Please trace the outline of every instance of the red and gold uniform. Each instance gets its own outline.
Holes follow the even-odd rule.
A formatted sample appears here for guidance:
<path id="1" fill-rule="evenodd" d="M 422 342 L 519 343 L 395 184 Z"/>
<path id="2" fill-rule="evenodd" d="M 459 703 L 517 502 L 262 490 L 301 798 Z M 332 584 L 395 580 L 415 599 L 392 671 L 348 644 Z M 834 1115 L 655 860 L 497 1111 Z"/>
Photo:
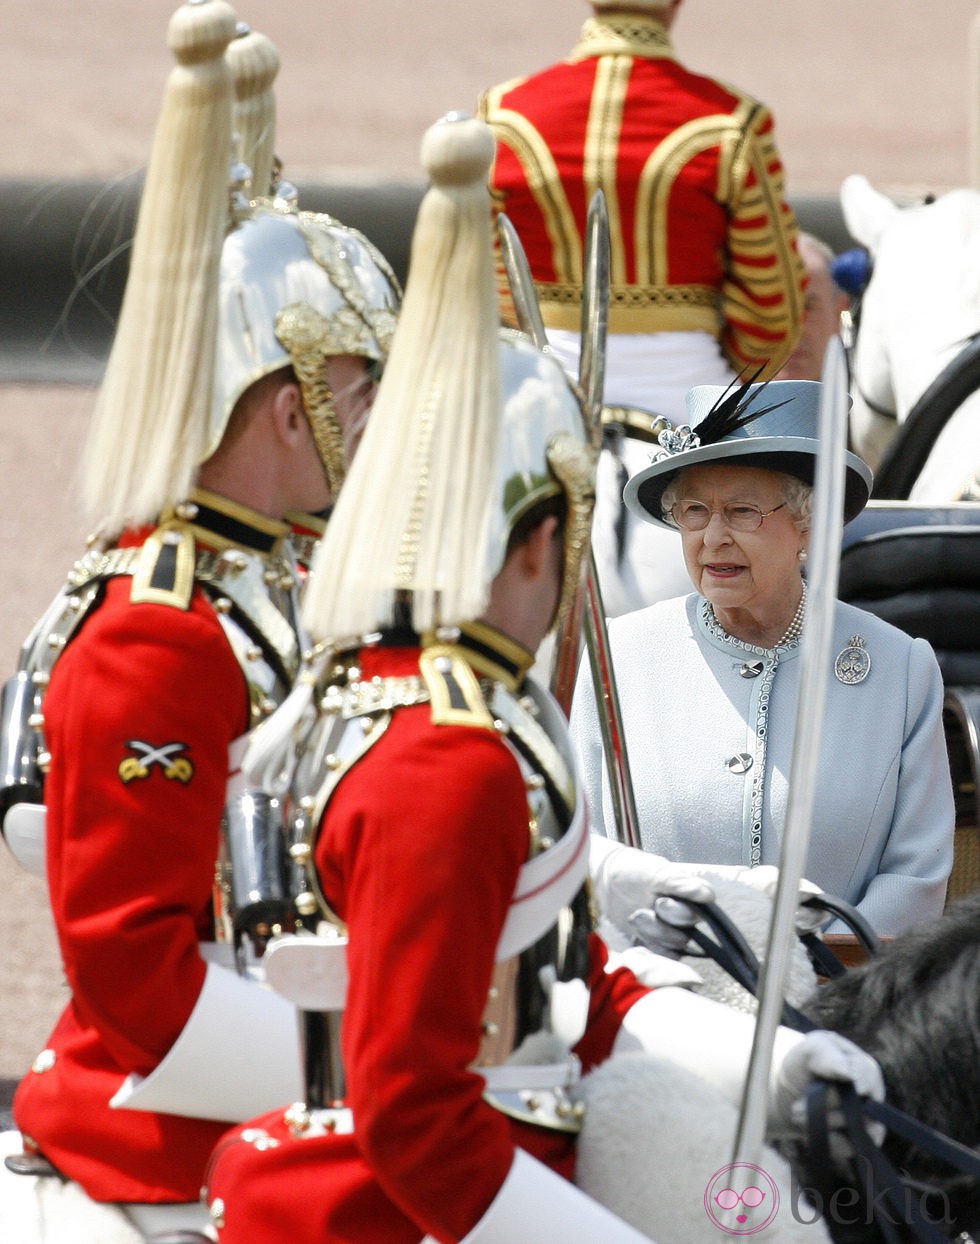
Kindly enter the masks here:
<path id="1" fill-rule="evenodd" d="M 610 217 L 611 249 L 610 334 L 703 331 L 718 339 L 734 370 L 765 365 L 774 372 L 797 341 L 802 323 L 804 268 L 795 250 L 796 222 L 783 194 L 783 169 L 774 139 L 772 116 L 765 106 L 732 87 L 686 69 L 677 61 L 665 26 L 651 14 L 612 11 L 589 20 L 568 59 L 531 76 L 491 88 L 480 101 L 480 115 L 491 125 L 499 145 L 490 181 L 497 207 L 510 217 L 526 251 L 547 328 L 577 331 L 580 327 L 583 242 L 588 205 L 596 189 L 604 190 Z"/>
<path id="2" fill-rule="evenodd" d="M 686 394 L 694 384 L 728 384 L 744 369 L 774 374 L 800 338 L 806 272 L 794 246 L 798 225 L 784 197 L 783 170 L 768 109 L 736 88 L 686 69 L 677 59 L 665 23 L 654 13 L 604 8 L 585 23 L 578 43 L 566 60 L 526 77 L 493 87 L 482 96 L 477 109 L 493 130 L 498 145 L 489 180 L 495 208 L 507 214 L 526 252 L 550 346 L 570 376 L 578 375 L 585 231 L 594 192 L 603 190 L 609 217 L 610 253 L 609 330 L 604 351 L 604 443 L 597 474 L 593 544 L 606 615 L 616 616 L 686 592 L 690 585 L 677 543 L 624 511 L 621 498 L 626 480 L 649 462 L 650 447 L 665 427 L 686 422 Z M 498 293 L 505 320 L 514 319 L 506 273 L 498 258 Z"/>
<path id="3" fill-rule="evenodd" d="M 115 548 L 90 552 L 75 568 L 45 631 L 52 629 L 66 645 L 56 661 L 43 703 L 45 741 L 51 760 L 45 783 L 50 900 L 71 999 L 16 1095 L 13 1112 L 26 1142 L 100 1201 L 196 1201 L 210 1151 L 228 1122 L 109 1105 L 129 1076 L 151 1074 L 178 1040 L 199 1000 L 208 970 L 200 944 L 215 939 L 213 893 L 220 829 L 229 789 L 231 746 L 285 694 L 298 665 L 299 649 L 292 609 L 292 559 L 283 549 L 287 526 L 203 491 L 155 530 L 127 532 Z"/>
<path id="4" fill-rule="evenodd" d="M 550 736 L 549 698 L 536 691 L 540 710 L 521 697 L 531 654 L 487 626 L 471 625 L 451 644 L 411 648 L 400 638 L 361 651 L 355 684 L 335 693 L 338 716 L 349 714 L 360 749 L 331 777 L 329 767 L 309 776 L 322 788 L 317 808 L 326 808 L 314 840 L 315 888 L 347 934 L 348 987 L 341 1034 L 350 1128 L 327 1133 L 283 1110 L 261 1117 L 229 1135 L 216 1152 L 206 1191 L 222 1244 L 418 1243 L 425 1234 L 445 1243 L 465 1238 L 500 1191 L 519 1147 L 570 1179 L 575 1161 L 575 1128 L 541 1126 L 488 1088 L 488 996 L 507 994 L 501 948 L 517 909 L 541 901 L 549 886 L 580 897 L 589 840 L 576 787 L 563 758 L 564 740 Z M 625 968 L 607 973 L 605 948 L 585 921 L 565 958 L 578 958 L 589 988 L 573 1050 L 584 1070 L 608 1057 L 625 1011 L 649 993 Z M 542 799 L 576 812 L 556 849 L 543 839 L 547 820 Z M 545 863 L 549 848 L 565 852 L 544 886 L 521 874 L 529 860 Z M 546 927 L 552 928 L 562 904 L 550 899 Z M 517 1018 L 517 1042 L 536 1022 Z"/>

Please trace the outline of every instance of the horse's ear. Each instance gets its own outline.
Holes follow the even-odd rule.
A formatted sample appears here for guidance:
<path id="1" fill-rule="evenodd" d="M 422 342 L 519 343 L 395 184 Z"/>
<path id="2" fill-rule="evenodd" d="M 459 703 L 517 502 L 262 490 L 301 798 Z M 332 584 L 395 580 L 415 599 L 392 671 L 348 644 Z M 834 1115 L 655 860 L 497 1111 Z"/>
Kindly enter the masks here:
<path id="1" fill-rule="evenodd" d="M 840 198 L 845 224 L 852 237 L 858 242 L 874 253 L 885 230 L 901 210 L 890 198 L 874 189 L 866 177 L 860 174 L 851 174 L 842 182 L 840 193 Z"/>

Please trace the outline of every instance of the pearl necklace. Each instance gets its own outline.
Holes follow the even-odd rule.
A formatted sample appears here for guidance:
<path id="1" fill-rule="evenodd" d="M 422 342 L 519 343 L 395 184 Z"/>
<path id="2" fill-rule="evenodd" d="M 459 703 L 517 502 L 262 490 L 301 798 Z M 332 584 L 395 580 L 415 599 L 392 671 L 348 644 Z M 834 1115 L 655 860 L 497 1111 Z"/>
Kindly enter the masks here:
<path id="1" fill-rule="evenodd" d="M 785 632 L 769 649 L 740 640 L 728 633 L 718 619 L 711 602 L 705 602 L 707 619 L 713 630 L 722 638 L 758 652 L 770 651 L 775 648 L 783 647 L 796 642 L 802 633 L 807 595 L 806 581 L 802 580 L 802 594 L 795 612 Z"/>
<path id="2" fill-rule="evenodd" d="M 801 635 L 805 613 L 805 608 L 807 596 L 807 588 L 806 581 L 802 580 L 802 594 L 796 610 L 786 630 L 775 646 L 781 647 L 797 640 Z"/>

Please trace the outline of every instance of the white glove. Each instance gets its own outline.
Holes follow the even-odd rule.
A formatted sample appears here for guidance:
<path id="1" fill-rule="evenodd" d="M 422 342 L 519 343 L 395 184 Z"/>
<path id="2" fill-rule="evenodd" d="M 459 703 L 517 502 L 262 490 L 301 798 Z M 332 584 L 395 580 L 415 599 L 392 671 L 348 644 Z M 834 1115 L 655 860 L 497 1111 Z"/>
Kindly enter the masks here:
<path id="1" fill-rule="evenodd" d="M 687 963 L 671 956 L 666 956 L 652 951 L 643 946 L 634 946 L 620 951 L 610 951 L 605 969 L 606 974 L 610 974 L 621 968 L 629 969 L 642 984 L 653 990 L 671 986 L 694 988 L 703 985 L 703 977 Z"/>
<path id="2" fill-rule="evenodd" d="M 590 836 L 590 868 L 595 898 L 601 912 L 623 935 L 632 936 L 629 918 L 637 910 L 651 907 L 657 894 L 675 896 L 674 884 L 678 879 L 699 878 L 709 885 L 714 875 L 739 882 L 773 899 L 780 871 L 775 866 L 763 865 L 754 867 L 681 863 L 674 863 L 661 856 L 618 843 L 597 833 Z M 800 905 L 796 917 L 796 932 L 801 935 L 819 930 L 828 918 L 827 913 Z M 806 897 L 823 892 L 814 883 L 801 878 L 799 889 L 800 904 Z M 710 902 L 715 898 L 712 892 L 697 901 Z M 676 895 L 693 899 L 694 893 Z"/>
<path id="3" fill-rule="evenodd" d="M 651 908 L 655 899 L 659 894 L 675 895 L 674 882 L 687 879 L 694 880 L 691 866 L 674 866 L 662 856 L 616 843 L 598 834 L 590 835 L 590 869 L 594 897 L 602 916 L 631 941 L 634 933 L 629 920 L 635 911 Z M 712 901 L 714 896 L 706 882 L 699 901 Z M 678 897 L 692 899 L 697 896 L 694 891 L 684 890 Z"/>
<path id="4" fill-rule="evenodd" d="M 840 1034 L 826 1029 L 818 1029 L 807 1034 L 787 1051 L 775 1072 L 768 1121 L 772 1139 L 800 1138 L 806 1129 L 806 1093 L 811 1083 L 818 1078 L 851 1084 L 859 1095 L 878 1101 L 885 1100 L 885 1086 L 880 1066 L 869 1054 Z M 884 1127 L 878 1123 L 869 1125 L 869 1131 L 877 1145 L 884 1137 Z M 830 1126 L 839 1128 L 843 1121 L 837 1116 L 830 1119 Z"/>
<path id="5" fill-rule="evenodd" d="M 704 875 L 710 880 L 711 873 L 715 872 L 747 886 L 771 899 L 775 898 L 780 869 L 773 865 L 759 865 L 754 867 L 737 866 L 729 868 L 724 866 L 706 866 Z M 796 933 L 801 936 L 819 931 L 828 918 L 827 912 L 804 906 L 805 899 L 822 893 L 821 888 L 804 878 L 800 878 L 798 904 L 795 922 Z"/>
<path id="6" fill-rule="evenodd" d="M 655 953 L 678 958 L 690 950 L 690 933 L 702 913 L 691 903 L 712 903 L 715 896 L 710 884 L 695 876 L 676 877 L 665 877 L 658 883 L 658 891 L 651 906 L 634 911 L 628 918 L 628 923 L 640 945 Z"/>

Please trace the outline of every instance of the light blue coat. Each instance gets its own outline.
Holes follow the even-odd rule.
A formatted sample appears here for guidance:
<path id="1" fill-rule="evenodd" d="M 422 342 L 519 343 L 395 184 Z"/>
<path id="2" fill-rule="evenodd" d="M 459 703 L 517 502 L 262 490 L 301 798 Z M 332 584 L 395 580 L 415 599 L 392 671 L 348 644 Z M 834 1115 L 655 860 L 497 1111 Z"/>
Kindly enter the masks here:
<path id="1" fill-rule="evenodd" d="M 702 598 L 694 593 L 614 619 L 608 627 L 643 846 L 673 861 L 733 865 L 778 864 L 781 829 L 785 818 L 800 668 L 799 648 L 751 649 L 711 632 Z M 854 903 L 880 934 L 892 935 L 941 913 L 953 854 L 954 805 L 942 720 L 943 681 L 930 645 L 863 611 L 838 601 L 806 877 L 826 891 Z M 587 667 L 582 665 L 571 712 L 571 731 L 584 779 L 594 831 L 616 837 L 593 690 Z M 836 677 L 834 663 L 855 635 L 862 637 L 870 666 L 863 680 L 849 684 Z M 753 858 L 753 822 L 759 823 Z"/>

